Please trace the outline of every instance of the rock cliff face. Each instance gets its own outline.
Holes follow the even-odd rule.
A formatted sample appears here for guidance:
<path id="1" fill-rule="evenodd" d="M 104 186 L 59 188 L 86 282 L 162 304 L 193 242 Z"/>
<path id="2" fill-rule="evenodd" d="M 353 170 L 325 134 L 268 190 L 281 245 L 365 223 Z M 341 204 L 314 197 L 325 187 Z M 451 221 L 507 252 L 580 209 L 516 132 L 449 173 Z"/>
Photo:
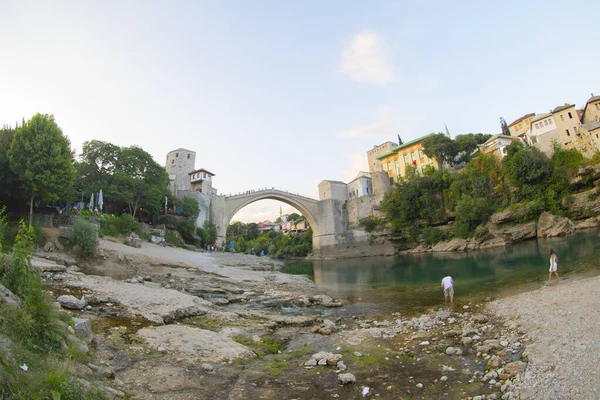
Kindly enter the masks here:
<path id="1" fill-rule="evenodd" d="M 546 238 L 550 237 L 563 236 L 573 232 L 575 229 L 575 225 L 569 218 L 565 217 L 561 217 L 553 215 L 547 212 L 543 212 L 540 216 L 537 223 L 537 236 L 540 238 Z"/>

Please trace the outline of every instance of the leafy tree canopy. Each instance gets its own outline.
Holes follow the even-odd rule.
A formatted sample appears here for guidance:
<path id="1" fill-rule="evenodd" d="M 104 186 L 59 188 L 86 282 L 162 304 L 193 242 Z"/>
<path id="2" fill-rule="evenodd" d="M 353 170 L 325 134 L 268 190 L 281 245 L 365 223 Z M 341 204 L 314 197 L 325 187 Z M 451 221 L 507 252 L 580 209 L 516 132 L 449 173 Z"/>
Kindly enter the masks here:
<path id="1" fill-rule="evenodd" d="M 433 134 L 427 137 L 423 141 L 423 151 L 429 158 L 435 158 L 438 162 L 442 171 L 445 163 L 453 164 L 454 160 L 458 153 L 458 147 L 456 142 L 446 136 L 442 132 L 437 134 Z"/>
<path id="2" fill-rule="evenodd" d="M 8 153 L 11 169 L 17 174 L 26 193 L 31 196 L 30 209 L 30 225 L 32 215 L 34 198 L 38 196 L 49 201 L 58 200 L 73 184 L 75 177 L 75 171 L 73 167 L 73 154 L 70 147 L 70 143 L 56 123 L 52 115 L 38 113 L 15 129 L 14 138 Z"/>

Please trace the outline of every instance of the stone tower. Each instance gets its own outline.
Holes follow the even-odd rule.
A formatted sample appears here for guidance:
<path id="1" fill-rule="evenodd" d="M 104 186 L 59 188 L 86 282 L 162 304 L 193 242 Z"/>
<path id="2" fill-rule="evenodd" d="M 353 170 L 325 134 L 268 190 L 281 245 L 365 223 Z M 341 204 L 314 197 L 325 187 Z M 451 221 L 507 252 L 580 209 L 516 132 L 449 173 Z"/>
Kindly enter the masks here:
<path id="1" fill-rule="evenodd" d="M 169 186 L 170 190 L 173 195 L 177 195 L 177 191 L 186 190 L 190 190 L 190 178 L 189 174 L 194 171 L 196 152 L 182 148 L 178 148 L 167 153 L 165 169 L 169 176 L 170 185 Z"/>

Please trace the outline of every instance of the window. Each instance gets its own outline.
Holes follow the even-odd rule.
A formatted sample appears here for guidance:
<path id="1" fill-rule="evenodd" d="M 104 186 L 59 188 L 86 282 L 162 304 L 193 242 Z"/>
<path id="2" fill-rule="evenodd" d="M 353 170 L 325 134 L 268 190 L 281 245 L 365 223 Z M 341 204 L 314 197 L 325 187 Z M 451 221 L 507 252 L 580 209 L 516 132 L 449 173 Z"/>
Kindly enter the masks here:
<path id="1" fill-rule="evenodd" d="M 390 185 L 393 185 L 394 184 L 394 180 L 393 177 L 391 177 L 389 178 L 390 182 Z"/>
<path id="2" fill-rule="evenodd" d="M 407 164 L 409 163 L 408 156 L 406 153 L 403 157 L 405 165 L 406 164 Z"/>
<path id="3" fill-rule="evenodd" d="M 545 120 L 544 122 L 544 126 L 545 124 L 547 127 L 548 123 L 548 120 Z"/>
<path id="4" fill-rule="evenodd" d="M 424 165 L 421 167 L 422 173 L 425 173 L 426 170 L 426 166 Z"/>
<path id="5" fill-rule="evenodd" d="M 535 127 L 537 130 L 539 127 L 539 126 L 536 122 Z"/>
<path id="6" fill-rule="evenodd" d="M 578 133 L 578 131 L 577 126 L 574 126 L 574 132 L 577 133 Z"/>
<path id="7" fill-rule="evenodd" d="M 570 112 L 568 112 L 568 115 L 570 119 L 574 118 L 572 117 L 572 113 Z"/>
<path id="8" fill-rule="evenodd" d="M 191 158 L 191 154 L 187 154 L 187 159 L 190 159 Z"/>
<path id="9" fill-rule="evenodd" d="M 390 163 L 388 163 L 388 170 L 391 171 L 392 169 L 392 164 Z"/>
<path id="10" fill-rule="evenodd" d="M 548 119 L 550 125 L 551 123 L 552 125 L 553 121 L 552 119 Z"/>
<path id="11" fill-rule="evenodd" d="M 597 110 L 600 110 L 600 104 L 598 103 L 596 103 L 595 106 Z"/>
<path id="12" fill-rule="evenodd" d="M 175 161 L 173 158 L 171 163 L 172 165 L 176 162 Z"/>
<path id="13" fill-rule="evenodd" d="M 176 155 L 177 159 L 179 157 L 179 153 L 176 153 L 175 157 Z"/>
<path id="14" fill-rule="evenodd" d="M 564 116 L 562 113 L 560 116 L 561 121 L 564 121 Z"/>
<path id="15" fill-rule="evenodd" d="M 570 133 L 568 129 L 566 129 L 566 132 L 567 136 L 570 136 Z"/>
<path id="16" fill-rule="evenodd" d="M 418 151 L 419 157 L 420 158 L 424 158 L 424 154 L 422 150 L 420 150 Z"/>
<path id="17" fill-rule="evenodd" d="M 412 151 L 411 156 L 412 161 L 416 161 L 417 160 L 416 155 L 416 154 L 417 153 L 413 152 Z"/>
<path id="18" fill-rule="evenodd" d="M 396 174 L 399 174 L 399 162 L 397 159 L 395 162 L 395 166 Z"/>
<path id="19" fill-rule="evenodd" d="M 597 140 L 599 138 L 599 134 L 596 134 Z"/>
<path id="20" fill-rule="evenodd" d="M 521 122 L 518 126 L 518 129 L 522 129 L 523 128 L 523 124 Z"/>

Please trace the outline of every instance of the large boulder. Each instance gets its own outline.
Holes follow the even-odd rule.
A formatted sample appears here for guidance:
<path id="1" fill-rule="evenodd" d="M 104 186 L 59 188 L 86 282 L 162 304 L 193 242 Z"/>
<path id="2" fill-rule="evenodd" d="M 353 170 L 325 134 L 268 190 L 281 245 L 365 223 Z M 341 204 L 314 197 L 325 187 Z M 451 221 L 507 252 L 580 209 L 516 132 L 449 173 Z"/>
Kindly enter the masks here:
<path id="1" fill-rule="evenodd" d="M 513 210 L 509 209 L 504 210 L 500 212 L 495 213 L 490 217 L 490 221 L 494 224 L 503 224 L 514 221 L 520 219 L 524 216 L 525 212 L 525 208 L 520 207 Z"/>
<path id="2" fill-rule="evenodd" d="M 540 216 L 537 223 L 537 236 L 541 238 L 546 238 L 550 237 L 563 236 L 569 234 L 575 230 L 575 225 L 569 218 L 556 216 L 547 212 L 543 212 Z"/>
<path id="3" fill-rule="evenodd" d="M 568 214 L 573 220 L 578 220 L 600 215 L 600 196 L 597 195 L 597 188 L 574 194 L 571 197 L 571 201 L 568 206 Z"/>
<path id="4" fill-rule="evenodd" d="M 494 236 L 502 238 L 505 242 L 512 243 L 534 238 L 536 237 L 537 230 L 536 229 L 536 222 L 532 221 L 527 223 L 510 226 L 500 227 L 496 227 L 492 224 L 490 224 L 490 231 Z"/>
<path id="5" fill-rule="evenodd" d="M 181 325 L 164 325 L 144 328 L 136 332 L 138 336 L 143 339 L 153 348 L 160 351 L 164 351 L 186 359 L 189 362 L 206 361 L 215 362 L 223 360 L 244 359 L 254 358 L 256 355 L 253 351 L 220 333 L 210 331 Z"/>
<path id="6" fill-rule="evenodd" d="M 74 296 L 70 295 L 62 295 L 57 298 L 57 301 L 60 303 L 62 307 L 70 309 L 75 309 L 80 310 L 84 308 L 86 304 L 86 302 L 84 298 L 80 299 L 78 299 Z"/>
<path id="7" fill-rule="evenodd" d="M 74 329 L 77 335 L 82 339 L 88 343 L 92 341 L 93 337 L 93 333 L 91 328 L 91 324 L 89 319 L 81 318 L 73 318 L 74 325 Z"/>
<path id="8" fill-rule="evenodd" d="M 16 307 L 20 307 L 20 299 L 15 295 L 8 289 L 1 284 L 0 285 L 0 304 L 4 303 L 5 304 Z"/>
<path id="9" fill-rule="evenodd" d="M 576 224 L 575 229 L 578 230 L 594 228 L 600 227 L 600 216 L 595 216 L 597 217 L 592 217 L 581 221 L 577 223 Z"/>
<path id="10" fill-rule="evenodd" d="M 69 239 L 72 237 L 73 233 L 73 228 L 70 226 L 60 226 L 59 229 L 59 237 Z"/>
<path id="11" fill-rule="evenodd" d="M 463 251 L 467 250 L 468 244 L 468 240 L 460 238 L 454 238 L 451 240 L 446 242 L 442 242 L 438 243 L 434 246 L 433 246 L 432 250 L 436 252 L 444 252 Z"/>

